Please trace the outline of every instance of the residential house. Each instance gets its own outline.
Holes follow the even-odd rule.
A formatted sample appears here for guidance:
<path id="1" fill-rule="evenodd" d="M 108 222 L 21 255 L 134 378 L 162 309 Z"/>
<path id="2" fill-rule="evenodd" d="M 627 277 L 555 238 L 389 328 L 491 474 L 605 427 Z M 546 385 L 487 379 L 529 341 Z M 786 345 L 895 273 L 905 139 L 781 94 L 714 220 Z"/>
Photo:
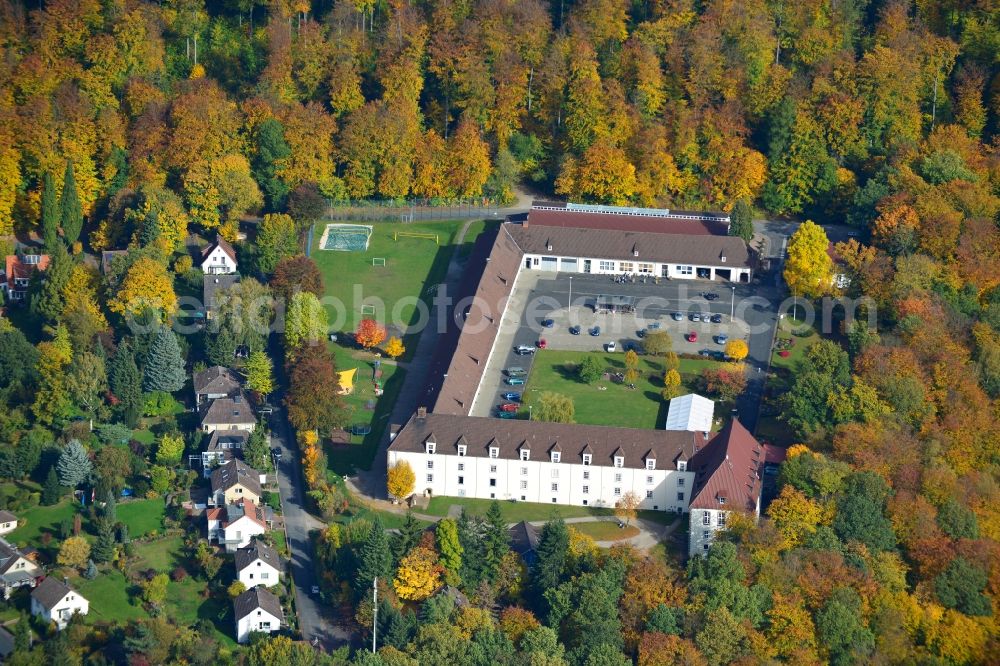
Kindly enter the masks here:
<path id="1" fill-rule="evenodd" d="M 257 417 L 245 395 L 241 392 L 231 398 L 218 398 L 208 403 L 202 405 L 201 431 L 210 433 L 216 430 L 243 430 L 249 432 L 253 430 L 257 423 Z"/>
<path id="2" fill-rule="evenodd" d="M 206 510 L 207 532 L 209 541 L 213 541 L 224 547 L 227 552 L 235 552 L 240 548 L 246 547 L 254 537 L 264 534 L 267 529 L 265 515 L 263 509 L 250 500 L 240 500 L 235 503 Z"/>
<path id="3" fill-rule="evenodd" d="M 221 506 L 233 503 L 244 498 L 259 504 L 262 493 L 262 474 L 239 459 L 233 459 L 215 469 L 210 476 L 211 482 L 211 492 L 207 502 L 211 506 Z"/>
<path id="4" fill-rule="evenodd" d="M 225 275 L 209 275 L 207 274 L 203 276 L 203 305 L 205 312 L 205 319 L 210 320 L 214 311 L 219 307 L 219 300 L 220 294 L 234 285 L 240 282 L 240 276 L 237 274 Z"/>
<path id="5" fill-rule="evenodd" d="M 631 491 L 640 499 L 639 509 L 686 513 L 695 476 L 686 463 L 705 442 L 702 432 L 633 429 L 517 420 L 501 421 L 496 419 L 427 412 L 421 408 L 392 439 L 387 454 L 389 468 L 405 459 L 416 473 L 416 491 L 426 496 L 437 495 L 585 506 L 612 507 Z"/>
<path id="6" fill-rule="evenodd" d="M 249 432 L 242 430 L 216 430 L 212 432 L 205 450 L 201 454 L 201 462 L 204 477 L 208 478 L 217 467 L 221 466 L 235 458 L 242 459 L 244 448 L 249 437 Z"/>
<path id="7" fill-rule="evenodd" d="M 0 276 L 0 288 L 9 303 L 23 303 L 27 298 L 30 281 L 33 274 L 37 271 L 43 272 L 47 270 L 50 260 L 49 255 L 7 255 L 5 261 L 4 273 Z"/>
<path id="8" fill-rule="evenodd" d="M 236 623 L 236 634 L 238 643 L 247 643 L 252 632 L 260 632 L 273 633 L 279 631 L 284 621 L 284 617 L 280 602 L 277 596 L 262 587 L 255 587 L 247 590 L 234 599 L 234 612 Z"/>
<path id="9" fill-rule="evenodd" d="M 77 613 L 87 615 L 89 608 L 89 601 L 63 581 L 53 576 L 48 576 L 31 592 L 31 612 L 47 623 L 54 622 L 60 630 L 65 628 L 72 616 Z"/>
<path id="10" fill-rule="evenodd" d="M 0 535 L 8 533 L 17 528 L 18 524 L 18 519 L 16 515 L 6 510 L 0 510 Z"/>
<path id="11" fill-rule="evenodd" d="M 4 628 L 0 627 L 0 660 L 6 659 L 15 651 L 15 639 L 13 635 Z"/>
<path id="12" fill-rule="evenodd" d="M 42 575 L 42 571 L 38 564 L 32 559 L 33 551 L 21 551 L 4 540 L 0 538 L 0 589 L 3 593 L 4 599 L 8 598 L 15 588 L 26 585 L 34 586 L 37 578 Z"/>
<path id="13" fill-rule="evenodd" d="M 196 404 L 200 406 L 219 398 L 233 397 L 241 393 L 241 382 L 239 377 L 232 369 L 221 366 L 214 366 L 193 374 L 193 383 L 196 400 Z"/>
<path id="14" fill-rule="evenodd" d="M 511 550 L 519 555 L 529 569 L 532 568 L 537 560 L 537 548 L 540 536 L 537 528 L 526 521 L 522 521 L 515 524 L 508 529 L 510 538 Z"/>
<path id="15" fill-rule="evenodd" d="M 259 540 L 254 540 L 248 547 L 238 549 L 235 555 L 235 564 L 238 580 L 244 584 L 248 589 L 259 585 L 270 587 L 279 583 L 282 572 L 282 563 L 276 550 Z"/>
<path id="16" fill-rule="evenodd" d="M 106 276 L 110 275 L 114 264 L 114 260 L 118 257 L 127 255 L 129 251 L 126 248 L 121 250 L 105 250 L 101 252 L 101 259 L 100 263 L 101 273 Z"/>
<path id="17" fill-rule="evenodd" d="M 770 460 L 779 462 L 783 457 L 777 448 L 759 443 L 735 417 L 690 460 L 689 468 L 697 474 L 690 509 L 689 557 L 707 553 L 718 532 L 726 528 L 733 513 L 739 512 L 759 518 L 761 505 L 762 473 Z"/>
<path id="18" fill-rule="evenodd" d="M 230 275 L 237 273 L 237 263 L 236 252 L 230 243 L 220 236 L 217 236 L 216 241 L 203 250 L 200 268 L 207 275 Z"/>

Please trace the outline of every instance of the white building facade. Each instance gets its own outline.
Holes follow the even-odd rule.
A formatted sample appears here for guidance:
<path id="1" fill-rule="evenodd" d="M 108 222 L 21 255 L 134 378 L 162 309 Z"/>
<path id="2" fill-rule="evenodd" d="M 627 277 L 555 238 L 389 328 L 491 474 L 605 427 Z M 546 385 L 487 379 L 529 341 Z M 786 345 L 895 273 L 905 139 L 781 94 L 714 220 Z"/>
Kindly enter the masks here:
<path id="1" fill-rule="evenodd" d="M 46 623 L 54 622 L 60 630 L 65 628 L 74 614 L 88 615 L 89 609 L 89 601 L 62 581 L 50 576 L 44 580 L 33 590 L 31 597 L 31 610 L 32 614 L 39 617 Z"/>
<path id="2" fill-rule="evenodd" d="M 592 274 L 631 274 L 668 279 L 705 279 L 714 280 L 722 278 L 734 282 L 749 282 L 753 272 L 749 267 L 725 266 L 725 257 L 721 256 L 717 264 L 684 263 L 655 261 L 650 259 L 644 260 L 637 257 L 627 260 L 610 258 L 565 256 L 554 254 L 531 254 L 525 253 L 523 268 L 543 271 Z"/>
<path id="3" fill-rule="evenodd" d="M 242 643 L 247 642 L 253 632 L 273 633 L 279 631 L 284 621 L 283 611 L 279 600 L 275 595 L 263 588 L 256 587 L 247 590 L 234 599 L 234 611 L 236 622 L 236 628 L 237 642 Z"/>
<path id="4" fill-rule="evenodd" d="M 237 270 L 236 254 L 232 246 L 220 236 L 215 243 L 204 251 L 200 268 L 207 275 L 214 275 L 235 274 Z"/>

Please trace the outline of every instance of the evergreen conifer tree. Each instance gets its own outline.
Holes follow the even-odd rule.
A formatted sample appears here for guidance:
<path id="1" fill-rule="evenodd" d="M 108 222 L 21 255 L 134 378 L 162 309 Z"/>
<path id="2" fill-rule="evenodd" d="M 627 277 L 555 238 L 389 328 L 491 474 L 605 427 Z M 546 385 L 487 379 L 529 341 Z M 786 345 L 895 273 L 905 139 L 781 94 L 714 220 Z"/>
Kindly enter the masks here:
<path id="1" fill-rule="evenodd" d="M 92 471 L 92 463 L 86 451 L 79 440 L 74 439 L 70 441 L 60 456 L 56 465 L 56 469 L 61 485 L 70 488 L 75 488 L 87 481 Z"/>
<path id="2" fill-rule="evenodd" d="M 30 306 L 32 311 L 44 318 L 48 323 L 55 323 L 60 319 L 65 305 L 64 290 L 72 275 L 74 264 L 73 259 L 62 245 L 57 243 L 50 252 L 50 264 L 44 275 L 43 279 L 36 283 L 37 292 L 32 295 Z"/>
<path id="3" fill-rule="evenodd" d="M 65 489 L 60 484 L 55 465 L 51 466 L 42 489 L 41 502 L 44 505 L 52 505 L 58 503 Z"/>
<path id="4" fill-rule="evenodd" d="M 31 647 L 31 632 L 30 625 L 27 614 L 22 610 L 19 615 L 19 620 L 15 626 L 14 639 L 14 643 L 15 651 L 20 652 L 27 652 Z"/>
<path id="5" fill-rule="evenodd" d="M 99 520 L 98 529 L 98 534 L 91 553 L 92 557 L 98 562 L 106 562 L 110 561 L 114 558 L 115 546 L 116 542 L 113 524 L 105 518 Z"/>
<path id="6" fill-rule="evenodd" d="M 420 524 L 413 515 L 411 511 L 408 510 L 403 524 L 393 538 L 392 543 L 392 549 L 394 561 L 397 562 L 418 544 L 422 531 Z"/>
<path id="7" fill-rule="evenodd" d="M 749 204 L 743 200 L 739 200 L 735 204 L 730 217 L 730 222 L 729 235 L 739 237 L 749 243 L 753 235 L 753 213 Z"/>
<path id="8" fill-rule="evenodd" d="M 271 468 L 271 453 L 268 444 L 268 440 L 263 421 L 259 422 L 256 427 L 250 434 L 243 453 L 245 462 L 254 469 L 263 472 L 268 472 Z"/>
<path id="9" fill-rule="evenodd" d="M 97 568 L 93 559 L 89 559 L 87 567 L 83 575 L 83 577 L 89 580 L 93 580 L 98 574 Z"/>
<path id="10" fill-rule="evenodd" d="M 485 553 L 487 567 L 491 580 L 498 570 L 502 557 L 510 550 L 510 538 L 506 523 L 503 519 L 501 508 L 499 502 L 495 500 L 491 503 L 486 516 Z"/>
<path id="11" fill-rule="evenodd" d="M 148 392 L 159 391 L 172 392 L 180 390 L 184 385 L 186 378 L 184 367 L 184 362 L 176 336 L 168 327 L 161 327 L 157 332 L 150 347 L 144 368 L 144 375 L 142 389 Z"/>
<path id="12" fill-rule="evenodd" d="M 472 517 L 463 509 L 457 524 L 459 540 L 464 554 L 459 572 L 460 577 L 466 589 L 476 589 L 486 574 L 485 565 L 485 547 L 483 539 L 483 525 L 481 519 Z"/>
<path id="13" fill-rule="evenodd" d="M 72 162 L 67 162 L 60 202 L 60 219 L 66 244 L 71 247 L 79 238 L 82 230 L 83 218 L 82 208 L 77 187 L 75 181 L 74 171 Z"/>
<path id="14" fill-rule="evenodd" d="M 537 551 L 537 560 L 533 572 L 533 581 L 534 595 L 539 602 L 544 599 L 544 594 L 546 590 L 557 587 L 560 583 L 565 565 L 569 543 L 569 535 L 565 522 L 560 518 L 546 523 L 540 536 Z"/>
<path id="15" fill-rule="evenodd" d="M 60 214 L 54 181 L 51 173 L 46 171 L 43 176 L 41 204 L 41 230 L 45 251 L 51 254 L 59 244 L 58 232 L 60 220 Z"/>
<path id="16" fill-rule="evenodd" d="M 358 567 L 355 579 L 356 588 L 359 594 L 363 594 L 367 590 L 371 588 L 373 581 L 376 577 L 387 581 L 392 573 L 392 556 L 389 546 L 388 538 L 380 520 L 376 518 L 358 554 Z"/>
<path id="17" fill-rule="evenodd" d="M 142 404 L 142 397 L 141 388 L 142 377 L 135 360 L 131 347 L 128 343 L 123 343 L 118 349 L 110 364 L 109 381 L 113 393 L 119 402 L 118 407 L 124 421 L 130 428 L 135 426 L 138 421 Z"/>

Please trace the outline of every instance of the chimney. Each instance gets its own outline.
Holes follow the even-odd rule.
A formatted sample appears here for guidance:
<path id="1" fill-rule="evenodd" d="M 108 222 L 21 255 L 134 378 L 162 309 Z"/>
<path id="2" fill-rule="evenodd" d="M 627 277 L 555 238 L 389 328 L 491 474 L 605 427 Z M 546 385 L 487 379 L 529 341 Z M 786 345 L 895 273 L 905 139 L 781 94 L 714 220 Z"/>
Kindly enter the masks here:
<path id="1" fill-rule="evenodd" d="M 427 415 L 427 411 L 426 407 L 422 406 L 417 408 L 416 418 L 421 420 L 425 419 Z"/>

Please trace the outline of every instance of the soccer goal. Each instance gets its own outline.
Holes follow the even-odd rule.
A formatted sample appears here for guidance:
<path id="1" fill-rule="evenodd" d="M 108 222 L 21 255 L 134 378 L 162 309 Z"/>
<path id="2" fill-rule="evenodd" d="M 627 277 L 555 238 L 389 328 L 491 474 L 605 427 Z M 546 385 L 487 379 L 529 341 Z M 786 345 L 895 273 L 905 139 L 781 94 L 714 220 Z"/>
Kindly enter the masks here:
<path id="1" fill-rule="evenodd" d="M 381 266 L 383 267 L 386 266 L 386 259 L 383 257 L 372 257 L 372 267 Z"/>
<path id="2" fill-rule="evenodd" d="M 394 233 L 394 241 L 398 241 L 402 237 L 417 238 L 434 240 L 436 245 L 439 245 L 439 235 L 431 233 L 415 232 L 398 231 Z"/>
<path id="3" fill-rule="evenodd" d="M 366 251 L 374 228 L 368 225 L 344 224 L 327 224 L 320 241 L 319 247 L 324 250 L 347 251 Z"/>
<path id="4" fill-rule="evenodd" d="M 362 316 L 369 315 L 376 315 L 376 309 L 374 305 L 364 305 L 364 303 L 361 307 L 361 312 Z"/>

